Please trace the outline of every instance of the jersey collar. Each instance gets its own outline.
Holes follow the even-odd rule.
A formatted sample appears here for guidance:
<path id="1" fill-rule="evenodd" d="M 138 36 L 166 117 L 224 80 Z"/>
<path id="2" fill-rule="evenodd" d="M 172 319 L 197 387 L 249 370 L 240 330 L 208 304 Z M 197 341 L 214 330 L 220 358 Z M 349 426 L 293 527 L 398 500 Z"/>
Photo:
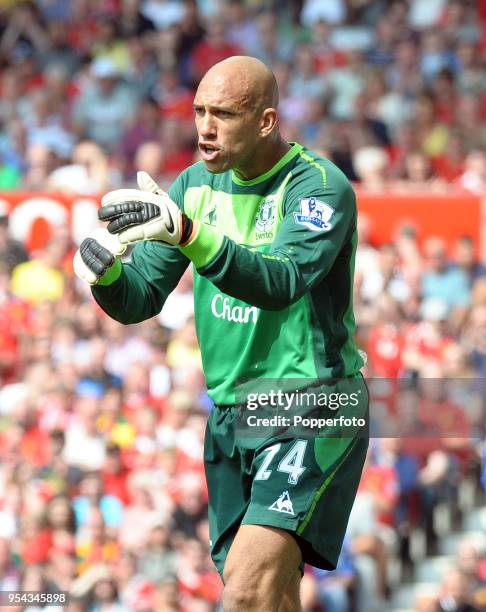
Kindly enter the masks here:
<path id="1" fill-rule="evenodd" d="M 237 177 L 233 170 L 231 172 L 233 182 L 238 185 L 243 186 L 250 186 L 258 184 L 270 178 L 278 172 L 293 158 L 303 149 L 303 146 L 298 143 L 289 142 L 292 146 L 290 150 L 271 168 L 263 174 L 249 180 L 243 180 Z"/>

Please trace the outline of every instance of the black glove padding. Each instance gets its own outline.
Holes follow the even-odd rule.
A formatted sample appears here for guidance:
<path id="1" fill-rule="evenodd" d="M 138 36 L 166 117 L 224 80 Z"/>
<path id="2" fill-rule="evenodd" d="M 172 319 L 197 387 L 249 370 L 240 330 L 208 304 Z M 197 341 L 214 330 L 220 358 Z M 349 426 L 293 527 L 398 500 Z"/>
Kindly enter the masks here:
<path id="1" fill-rule="evenodd" d="M 81 244 L 79 250 L 82 259 L 84 263 L 93 273 L 99 277 L 103 276 L 108 269 L 115 263 L 115 257 L 111 252 L 102 246 L 93 238 L 85 238 Z"/>
<path id="2" fill-rule="evenodd" d="M 130 226 L 142 224 L 160 215 L 160 208 L 155 204 L 147 202 L 135 201 L 128 201 L 121 204 L 108 205 L 103 207 L 98 210 L 98 218 L 102 221 L 110 221 L 107 226 L 108 231 L 113 234 L 119 233 Z"/>

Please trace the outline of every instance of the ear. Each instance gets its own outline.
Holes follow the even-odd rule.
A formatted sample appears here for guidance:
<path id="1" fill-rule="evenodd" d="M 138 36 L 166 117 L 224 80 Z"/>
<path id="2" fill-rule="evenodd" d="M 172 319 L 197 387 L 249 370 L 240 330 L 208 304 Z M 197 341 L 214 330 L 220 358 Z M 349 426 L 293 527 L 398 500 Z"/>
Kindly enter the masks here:
<path id="1" fill-rule="evenodd" d="M 262 137 L 266 137 L 274 130 L 277 125 L 277 112 L 275 108 L 268 108 L 263 111 L 261 121 L 260 132 Z"/>

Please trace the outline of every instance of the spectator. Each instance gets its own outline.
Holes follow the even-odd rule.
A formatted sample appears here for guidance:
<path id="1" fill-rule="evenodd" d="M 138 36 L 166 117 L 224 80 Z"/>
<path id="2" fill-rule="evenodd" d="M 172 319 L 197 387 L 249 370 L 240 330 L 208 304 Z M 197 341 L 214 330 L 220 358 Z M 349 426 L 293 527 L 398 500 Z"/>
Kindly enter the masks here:
<path id="1" fill-rule="evenodd" d="M 395 190 L 408 191 L 418 191 L 424 192 L 433 191 L 440 192 L 446 190 L 446 184 L 434 174 L 433 167 L 430 160 L 425 154 L 420 151 L 411 151 L 406 156 L 404 162 L 404 175 L 401 180 L 395 182 L 393 186 Z"/>
<path id="2" fill-rule="evenodd" d="M 125 0 L 122 4 L 118 18 L 118 28 L 121 38 L 131 40 L 134 36 L 138 39 L 144 39 L 154 31 L 154 25 L 152 20 L 144 16 L 141 11 L 140 0 Z"/>
<path id="3" fill-rule="evenodd" d="M 322 607 L 329 612 L 339 612 L 350 609 L 353 595 L 357 590 L 358 576 L 353 557 L 350 548 L 349 542 L 345 540 L 342 552 L 336 570 L 332 572 L 315 568 L 307 568 L 308 573 L 304 574 L 302 588 L 304 609 L 312 609 L 317 606 Z M 314 578 L 309 581 L 309 574 Z"/>
<path id="4" fill-rule="evenodd" d="M 457 266 L 467 274 L 470 280 L 471 285 L 479 278 L 486 276 L 486 266 L 478 261 L 475 251 L 475 247 L 474 242 L 470 236 L 463 236 L 456 240 L 454 248 L 454 260 Z"/>
<path id="5" fill-rule="evenodd" d="M 75 404 L 75 416 L 66 435 L 66 441 L 63 453 L 64 459 L 69 465 L 73 465 L 85 470 L 99 470 L 105 461 L 105 445 L 103 439 L 96 426 L 96 419 L 99 412 L 99 405 L 102 389 L 94 385 L 83 385 L 78 387 L 79 395 Z"/>
<path id="6" fill-rule="evenodd" d="M 142 574 L 146 576 L 156 584 L 171 578 L 176 573 L 177 565 L 177 555 L 172 549 L 170 543 L 171 525 L 162 522 L 158 518 L 154 523 L 150 531 L 147 542 L 147 551 L 140 561 L 139 568 Z"/>
<path id="7" fill-rule="evenodd" d="M 106 495 L 113 496 L 125 506 L 129 501 L 129 497 L 127 481 L 130 472 L 126 467 L 123 462 L 121 451 L 120 447 L 115 444 L 107 445 L 105 463 L 101 471 L 102 485 L 102 489 Z"/>
<path id="8" fill-rule="evenodd" d="M 426 270 L 423 276 L 422 293 L 425 299 L 436 299 L 443 300 L 447 307 L 450 308 L 467 304 L 469 297 L 469 282 L 466 274 L 455 266 L 448 266 L 446 258 L 446 251 L 444 242 L 440 239 L 436 238 L 429 238 L 424 245 L 424 250 L 426 261 Z"/>
<path id="9" fill-rule="evenodd" d="M 297 47 L 295 57 L 295 64 L 292 77 L 289 83 L 289 93 L 294 96 L 301 95 L 304 91 L 306 96 L 313 98 L 318 98 L 323 96 L 326 90 L 326 84 L 323 74 L 316 74 L 316 63 L 312 48 L 308 45 L 301 45 Z"/>
<path id="10" fill-rule="evenodd" d="M 474 305 L 471 310 L 463 332 L 463 343 L 473 366 L 476 375 L 479 380 L 486 378 L 486 303 Z"/>
<path id="11" fill-rule="evenodd" d="M 224 6 L 225 14 L 225 19 L 228 24 L 228 41 L 244 50 L 249 54 L 251 50 L 258 43 L 257 28 L 254 20 L 250 18 L 244 4 L 241 0 L 231 0 Z"/>
<path id="12" fill-rule="evenodd" d="M 152 22 L 157 29 L 164 29 L 173 25 L 181 21 L 184 15 L 185 9 L 183 5 L 175 0 L 145 0 L 142 4 L 141 9 L 141 13 L 144 17 Z"/>
<path id="13" fill-rule="evenodd" d="M 46 249 L 37 253 L 36 257 L 28 261 L 19 264 L 13 269 L 11 285 L 12 293 L 16 296 L 27 301 L 32 304 L 37 304 L 45 300 L 49 300 L 56 301 L 61 299 L 64 288 L 64 279 L 61 266 L 62 257 L 64 256 L 63 247 L 57 240 L 53 239 L 46 245 Z"/>
<path id="14" fill-rule="evenodd" d="M 110 537 L 103 520 L 103 516 L 99 508 L 91 507 L 88 513 L 85 524 L 77 533 L 76 544 L 76 556 L 78 560 L 78 572 L 82 574 L 91 567 L 95 566 L 102 562 L 112 562 L 119 556 L 119 545 L 116 539 Z"/>
<path id="15" fill-rule="evenodd" d="M 486 184 L 486 153 L 481 150 L 474 150 L 466 157 L 465 164 L 465 171 L 459 178 L 459 184 L 462 188 L 471 193 L 479 196 L 485 194 Z"/>
<path id="16" fill-rule="evenodd" d="M 142 39 L 132 36 L 127 43 L 129 54 L 129 63 L 125 75 L 125 80 L 137 100 L 142 100 L 150 97 L 153 90 L 156 85 L 159 74 L 158 66 L 155 55 L 149 44 Z"/>
<path id="17" fill-rule="evenodd" d="M 90 598 L 92 602 L 89 608 L 89 612 L 125 612 L 126 608 L 119 601 L 116 583 L 111 577 L 100 577 L 94 584 L 90 593 Z"/>
<path id="18" fill-rule="evenodd" d="M 137 151 L 141 145 L 154 139 L 154 135 L 158 132 L 160 120 L 158 107 L 155 101 L 149 98 L 140 101 L 137 111 L 137 115 L 134 120 L 132 125 L 128 127 L 124 134 L 121 144 L 121 150 L 120 155 L 124 178 L 132 180 L 135 172 L 134 161 Z"/>
<path id="19" fill-rule="evenodd" d="M 479 612 L 479 608 L 475 607 L 471 602 L 468 592 L 470 584 L 466 576 L 457 569 L 452 569 L 444 575 L 441 586 L 441 593 L 439 598 L 438 607 L 439 612 L 447 612 L 450 608 L 463 612 Z"/>
<path id="20" fill-rule="evenodd" d="M 283 38 L 278 35 L 278 20 L 273 12 L 265 10 L 257 18 L 257 35 L 254 45 L 247 48 L 248 53 L 260 59 L 269 66 L 274 67 L 281 63 L 290 63 L 293 52 L 294 43 L 292 38 Z"/>
<path id="21" fill-rule="evenodd" d="M 161 171 L 164 155 L 162 147 L 158 142 L 152 141 L 147 141 L 140 145 L 137 150 L 134 157 L 134 174 L 139 171 L 144 171 L 149 173 L 156 180 L 161 178 Z"/>
<path id="22" fill-rule="evenodd" d="M 160 170 L 165 184 L 170 184 L 174 178 L 194 161 L 194 149 L 193 138 L 186 138 L 185 134 L 181 134 L 181 129 L 180 122 L 174 117 L 165 120 L 161 127 L 160 134 L 162 149 L 162 158 L 160 166 Z"/>
<path id="23" fill-rule="evenodd" d="M 410 35 L 396 45 L 396 60 L 393 66 L 390 66 L 387 72 L 387 80 L 390 84 L 393 90 L 401 93 L 407 98 L 415 99 L 421 88 L 422 82 L 418 65 L 420 55 L 415 42 Z"/>
<path id="24" fill-rule="evenodd" d="M 385 138 L 380 138 L 387 147 L 392 147 L 392 140 L 396 138 L 397 131 L 404 122 L 411 120 L 413 111 L 413 107 L 409 99 L 400 88 L 400 86 L 396 86 L 389 89 L 386 82 L 386 74 L 384 70 L 380 70 L 371 75 L 365 90 L 366 108 L 368 115 L 382 123 L 386 129 Z M 384 128 L 380 128 L 382 132 Z"/>
<path id="25" fill-rule="evenodd" d="M 409 122 L 403 122 L 397 129 L 394 142 L 391 148 L 391 153 L 392 161 L 389 174 L 391 179 L 402 179 L 406 174 L 406 158 L 419 147 L 417 134 L 413 123 Z"/>
<path id="26" fill-rule="evenodd" d="M 94 142 L 88 141 L 82 141 L 76 146 L 72 155 L 72 164 L 60 166 L 49 175 L 47 182 L 50 189 L 71 193 L 87 195 L 95 195 L 115 185 L 119 178 L 118 174 L 110 168 L 108 159 L 100 146 Z"/>
<path id="27" fill-rule="evenodd" d="M 433 168 L 438 177 L 450 184 L 456 183 L 464 171 L 465 143 L 459 132 L 455 131 L 450 134 L 448 141 L 448 145 L 446 149 L 442 154 L 432 159 Z"/>
<path id="28" fill-rule="evenodd" d="M 460 93 L 480 95 L 486 86 L 486 78 L 480 64 L 480 52 L 477 45 L 469 41 L 463 40 L 457 43 L 456 52 L 460 67 L 457 74 L 457 81 L 456 85 Z"/>
<path id="29" fill-rule="evenodd" d="M 128 46 L 126 42 L 118 37 L 117 26 L 117 22 L 108 16 L 104 16 L 98 21 L 95 40 L 93 41 L 92 52 L 94 60 L 106 59 L 115 67 L 117 74 L 124 75 L 128 72 L 130 64 L 130 58 Z"/>
<path id="30" fill-rule="evenodd" d="M 398 379 L 403 373 L 402 353 L 404 344 L 400 321 L 400 313 L 397 304 L 389 294 L 385 293 L 379 296 L 376 311 L 376 319 L 370 327 L 367 342 L 367 349 L 372 375 L 388 379 Z"/>
<path id="31" fill-rule="evenodd" d="M 48 185 L 49 176 L 61 163 L 55 152 L 48 147 L 45 143 L 31 143 L 26 150 L 26 170 L 22 180 L 21 187 L 28 191 L 41 191 L 46 189 Z"/>
<path id="32" fill-rule="evenodd" d="M 387 126 L 378 118 L 365 94 L 358 94 L 355 100 L 354 120 L 350 128 L 355 143 L 359 143 L 387 147 L 390 143 Z"/>
<path id="33" fill-rule="evenodd" d="M 145 549 L 151 526 L 157 520 L 161 520 L 155 504 L 154 496 L 145 484 L 141 480 L 139 484 L 136 479 L 132 478 L 129 485 L 129 489 L 131 502 L 125 509 L 120 531 L 120 542 L 123 548 L 138 553 Z"/>
<path id="34" fill-rule="evenodd" d="M 458 97 L 455 112 L 455 125 L 462 138 L 469 153 L 472 154 L 477 150 L 484 152 L 486 137 L 486 127 L 483 120 L 484 116 L 484 109 L 482 110 L 480 104 L 480 99 L 473 95 L 468 94 Z"/>
<path id="35" fill-rule="evenodd" d="M 444 39 L 440 34 L 438 30 L 432 28 L 425 31 L 422 38 L 421 71 L 426 83 L 430 83 L 439 72 L 443 69 L 449 69 L 455 71 L 456 67 L 455 56 L 447 47 Z M 419 5 L 416 1 L 415 6 Z M 444 0 L 436 0 L 442 2 Z"/>
<path id="36" fill-rule="evenodd" d="M 21 242 L 11 237 L 9 230 L 9 219 L 5 209 L 0 209 L 0 262 L 7 272 L 11 273 L 16 266 L 25 262 L 30 258 L 25 248 Z"/>
<path id="37" fill-rule="evenodd" d="M 0 538 L 0 577 L 1 575 L 0 584 L 3 591 L 14 591 L 18 589 L 20 578 L 20 574 L 19 570 L 13 562 L 10 544 L 8 540 L 4 538 Z"/>
<path id="38" fill-rule="evenodd" d="M 364 90 L 366 77 L 365 72 L 366 68 L 363 56 L 360 51 L 350 51 L 348 54 L 348 60 L 346 66 L 333 70 L 329 76 L 329 82 L 332 92 L 332 96 L 329 109 L 332 117 L 342 120 L 347 120 L 353 118 L 357 96 Z"/>
<path id="39" fill-rule="evenodd" d="M 195 46 L 191 54 L 190 60 L 191 68 L 191 75 L 193 82 L 198 82 L 211 66 L 231 56 L 242 54 L 240 48 L 230 43 L 226 39 L 226 27 L 224 22 L 221 18 L 213 17 L 207 22 L 207 33 L 203 40 Z"/>
<path id="40" fill-rule="evenodd" d="M 415 118 L 420 146 L 424 154 L 430 157 L 440 156 L 444 152 L 447 142 L 449 133 L 446 125 L 441 122 L 437 121 L 434 95 L 430 92 L 425 91 L 418 95 L 415 106 Z"/>
<path id="41" fill-rule="evenodd" d="M 178 502 L 174 514 L 174 527 L 175 531 L 180 532 L 186 536 L 194 538 L 197 534 L 197 529 L 200 522 L 206 519 L 205 504 L 205 498 L 199 474 L 187 473 L 180 483 L 180 489 Z"/>
<path id="42" fill-rule="evenodd" d="M 179 585 L 182 596 L 187 598 L 188 605 L 192 610 L 190 602 L 194 599 L 199 599 L 214 604 L 218 601 L 222 590 L 222 584 L 216 571 L 209 568 L 206 558 L 204 554 L 201 542 L 196 539 L 189 539 L 185 541 L 181 551 L 181 558 L 178 570 L 178 577 Z"/>
<path id="43" fill-rule="evenodd" d="M 92 472 L 84 475 L 80 483 L 79 494 L 73 500 L 73 507 L 76 519 L 76 524 L 78 528 L 83 527 L 88 519 L 90 508 L 97 508 L 101 511 L 105 525 L 109 528 L 118 528 L 121 524 L 123 513 L 123 506 L 120 499 L 110 494 L 104 493 L 103 482 L 98 472 Z"/>
<path id="44" fill-rule="evenodd" d="M 40 60 L 45 72 L 52 68 L 60 69 L 69 75 L 73 74 L 81 67 L 81 60 L 79 55 L 70 43 L 69 29 L 63 21 L 59 20 L 49 20 L 47 22 L 47 33 L 46 40 L 44 41 L 40 50 Z"/>
<path id="45" fill-rule="evenodd" d="M 375 146 L 366 146 L 357 150 L 353 158 L 353 166 L 360 180 L 359 187 L 365 191 L 376 192 L 380 192 L 385 189 L 386 181 L 386 172 L 389 160 L 387 154 L 382 148 Z"/>
<path id="46" fill-rule="evenodd" d="M 109 151 L 113 152 L 121 138 L 124 128 L 128 123 L 133 113 L 133 92 L 120 82 L 118 68 L 109 58 L 98 58 L 91 64 L 91 74 L 95 81 L 87 86 L 76 101 L 74 109 L 74 126 L 79 136 L 88 138 Z"/>
<path id="47" fill-rule="evenodd" d="M 346 3 L 341 0 L 331 0 L 324 5 L 317 0 L 305 0 L 301 16 L 303 24 L 309 26 L 318 21 L 324 21 L 335 24 L 343 21 L 346 15 Z"/>
<path id="48" fill-rule="evenodd" d="M 332 125 L 329 136 L 329 156 L 332 160 L 344 173 L 351 181 L 357 181 L 358 179 L 353 163 L 353 154 L 348 125 L 344 121 Z"/>
<path id="49" fill-rule="evenodd" d="M 162 118 L 170 118 L 179 121 L 183 126 L 186 131 L 190 121 L 192 129 L 193 118 L 192 95 L 189 89 L 182 85 L 178 74 L 173 68 L 164 70 L 161 74 L 158 86 L 154 89 L 154 98 L 158 101 L 159 105 L 160 114 Z"/>

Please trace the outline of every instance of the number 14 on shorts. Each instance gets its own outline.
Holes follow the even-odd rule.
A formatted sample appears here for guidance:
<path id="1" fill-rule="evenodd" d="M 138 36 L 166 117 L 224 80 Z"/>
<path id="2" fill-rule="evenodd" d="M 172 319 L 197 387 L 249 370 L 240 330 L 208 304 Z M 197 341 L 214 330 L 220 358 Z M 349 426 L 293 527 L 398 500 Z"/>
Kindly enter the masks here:
<path id="1" fill-rule="evenodd" d="M 308 441 L 306 440 L 297 440 L 279 462 L 275 470 L 289 474 L 287 483 L 295 485 L 306 469 L 303 464 Z M 268 480 L 275 468 L 271 467 L 272 462 L 281 449 L 282 443 L 277 443 L 268 447 L 263 451 L 266 455 L 255 476 L 255 480 Z"/>

